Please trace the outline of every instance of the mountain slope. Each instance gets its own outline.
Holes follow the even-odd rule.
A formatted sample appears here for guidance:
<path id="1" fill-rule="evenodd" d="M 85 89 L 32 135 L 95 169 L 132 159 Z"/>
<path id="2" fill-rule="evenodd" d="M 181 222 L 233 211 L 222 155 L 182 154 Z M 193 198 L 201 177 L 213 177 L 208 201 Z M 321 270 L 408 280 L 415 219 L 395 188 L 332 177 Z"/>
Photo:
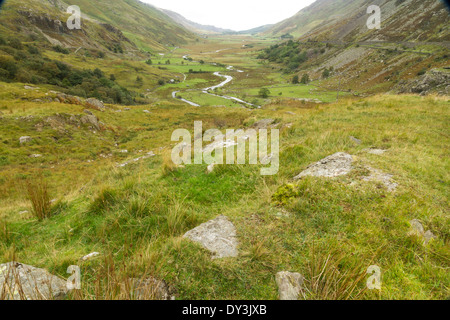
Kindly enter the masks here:
<path id="1" fill-rule="evenodd" d="M 191 21 L 187 19 L 183 16 L 175 12 L 169 10 L 163 9 L 159 9 L 171 18 L 177 23 L 187 29 L 193 32 L 200 34 L 220 34 L 229 32 L 233 32 L 232 30 L 219 28 L 214 26 L 208 25 L 204 25 Z"/>
<path id="2" fill-rule="evenodd" d="M 34 34 L 38 36 L 43 36 L 54 45 L 58 44 L 67 47 L 107 48 L 111 50 L 116 45 L 127 51 L 138 51 L 138 49 L 150 51 L 163 50 L 167 47 L 185 43 L 194 37 L 192 33 L 177 24 L 165 14 L 153 7 L 135 0 L 118 0 L 114 1 L 100 0 L 91 1 L 83 0 L 77 0 L 66 2 L 59 0 L 25 0 L 20 2 L 6 1 L 0 16 L 1 27 L 0 32 L 4 34 L 13 34 L 19 31 L 23 35 Z M 69 30 L 65 23 L 70 15 L 65 12 L 69 5 L 79 5 L 82 15 L 82 30 Z"/>
<path id="3" fill-rule="evenodd" d="M 277 24 L 264 34 L 271 36 L 279 36 L 288 33 L 297 38 L 308 38 L 321 41 L 328 40 L 340 40 L 349 42 L 370 40 L 389 41 L 450 41 L 449 22 L 449 14 L 443 2 L 438 0 L 355 0 L 351 1 L 343 0 L 318 0 L 292 17 Z M 366 26 L 366 22 L 370 15 L 366 11 L 370 5 L 379 5 L 382 13 L 382 28 L 378 30 L 369 30 Z"/>

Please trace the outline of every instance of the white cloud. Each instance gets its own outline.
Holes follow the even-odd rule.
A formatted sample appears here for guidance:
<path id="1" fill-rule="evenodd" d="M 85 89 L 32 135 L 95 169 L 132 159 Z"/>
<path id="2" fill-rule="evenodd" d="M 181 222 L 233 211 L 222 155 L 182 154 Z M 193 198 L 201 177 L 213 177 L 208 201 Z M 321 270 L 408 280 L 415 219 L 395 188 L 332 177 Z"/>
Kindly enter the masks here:
<path id="1" fill-rule="evenodd" d="M 316 0 L 221 0 L 140 0 L 158 7 L 174 11 L 182 15 L 189 20 L 206 25 L 213 25 L 217 27 L 235 30 L 246 30 L 268 24 L 274 24 L 292 16 L 302 9 Z"/>

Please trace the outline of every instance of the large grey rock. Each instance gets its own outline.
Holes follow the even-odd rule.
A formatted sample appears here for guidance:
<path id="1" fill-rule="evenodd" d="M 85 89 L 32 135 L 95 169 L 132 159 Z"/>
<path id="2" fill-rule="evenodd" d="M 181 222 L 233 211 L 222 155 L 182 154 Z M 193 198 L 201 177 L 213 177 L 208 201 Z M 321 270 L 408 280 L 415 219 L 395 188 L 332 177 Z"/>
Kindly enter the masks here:
<path id="1" fill-rule="evenodd" d="M 284 271 L 282 272 L 278 272 L 276 276 L 276 282 L 278 286 L 279 294 L 279 300 L 298 300 L 299 295 L 302 289 L 304 279 L 302 275 L 298 273 L 293 273 Z"/>
<path id="2" fill-rule="evenodd" d="M 68 292 L 66 281 L 56 276 L 50 274 L 46 270 L 23 264 L 15 262 L 11 262 L 0 265 L 0 300 L 4 299 L 9 300 L 55 300 L 64 299 Z"/>
<path id="3" fill-rule="evenodd" d="M 205 248 L 215 254 L 212 259 L 231 257 L 238 257 L 238 251 L 237 249 L 238 243 L 236 236 L 236 228 L 227 217 L 222 215 L 199 226 L 187 232 L 184 237 L 201 244 Z"/>
<path id="4" fill-rule="evenodd" d="M 306 176 L 325 177 L 335 177 L 348 174 L 352 169 L 353 158 L 350 154 L 339 152 L 321 160 L 318 162 L 311 165 L 297 176 L 293 179 L 298 180 Z"/>

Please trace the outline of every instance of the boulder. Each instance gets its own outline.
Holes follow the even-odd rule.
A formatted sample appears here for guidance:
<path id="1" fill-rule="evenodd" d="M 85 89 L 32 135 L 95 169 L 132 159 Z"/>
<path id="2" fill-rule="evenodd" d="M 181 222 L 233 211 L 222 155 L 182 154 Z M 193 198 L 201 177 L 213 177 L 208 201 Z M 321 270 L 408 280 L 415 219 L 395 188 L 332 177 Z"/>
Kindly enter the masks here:
<path id="1" fill-rule="evenodd" d="M 66 281 L 56 276 L 52 275 L 45 270 L 16 262 L 10 262 L 5 264 L 0 264 L 0 300 L 4 299 L 9 300 L 57 300 L 64 299 L 68 292 Z"/>
<path id="2" fill-rule="evenodd" d="M 303 285 L 304 279 L 302 275 L 298 273 L 293 273 L 284 271 L 282 272 L 278 272 L 276 276 L 276 282 L 278 286 L 279 296 L 279 300 L 298 300 Z"/>
<path id="3" fill-rule="evenodd" d="M 86 106 L 92 108 L 99 110 L 104 110 L 105 108 L 105 107 L 102 101 L 99 100 L 94 98 L 87 98 L 85 102 Z"/>
<path id="4" fill-rule="evenodd" d="M 349 154 L 341 152 L 339 152 L 321 160 L 307 167 L 307 169 L 300 173 L 298 176 L 294 177 L 294 180 L 298 180 L 306 176 L 325 177 L 335 177 L 339 176 L 346 175 L 352 170 L 353 157 Z"/>
<path id="5" fill-rule="evenodd" d="M 236 228 L 226 216 L 221 215 L 215 219 L 209 221 L 187 232 L 183 237 L 199 243 L 205 248 L 214 254 L 213 259 L 216 259 L 230 257 L 238 257 L 238 249 L 237 251 L 238 242 L 236 238 Z"/>
<path id="6" fill-rule="evenodd" d="M 97 117 L 93 115 L 83 115 L 80 119 L 81 123 L 84 124 L 90 125 L 93 128 L 97 130 L 101 129 L 100 128 Z"/>

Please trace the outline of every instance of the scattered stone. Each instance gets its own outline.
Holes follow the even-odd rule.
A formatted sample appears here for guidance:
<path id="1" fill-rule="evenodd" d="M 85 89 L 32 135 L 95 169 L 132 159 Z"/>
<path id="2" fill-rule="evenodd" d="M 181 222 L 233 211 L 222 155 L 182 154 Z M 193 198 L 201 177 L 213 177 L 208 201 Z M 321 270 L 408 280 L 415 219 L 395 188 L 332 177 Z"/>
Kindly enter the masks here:
<path id="1" fill-rule="evenodd" d="M 128 153 L 128 150 L 121 150 L 120 153 Z"/>
<path id="2" fill-rule="evenodd" d="M 0 264 L 0 296 L 6 294 L 6 300 L 57 300 L 64 299 L 68 292 L 66 281 L 56 276 L 52 275 L 45 270 L 16 262 L 10 262 L 5 264 Z"/>
<path id="3" fill-rule="evenodd" d="M 293 179 L 298 180 L 306 176 L 325 177 L 335 177 L 339 176 L 346 175 L 351 171 L 352 167 L 353 159 L 351 155 L 343 152 L 339 152 L 317 162 L 311 165 L 305 170 Z"/>
<path id="4" fill-rule="evenodd" d="M 31 90 L 37 90 L 40 88 L 38 87 L 34 87 L 26 85 L 25 84 L 24 89 Z"/>
<path id="5" fill-rule="evenodd" d="M 25 210 L 23 211 L 21 211 L 17 214 L 22 215 L 29 213 L 29 211 Z"/>
<path id="6" fill-rule="evenodd" d="M 87 261 L 96 257 L 100 255 L 100 253 L 98 252 L 93 252 L 85 256 L 80 259 L 82 261 Z"/>
<path id="7" fill-rule="evenodd" d="M 83 112 L 89 115 L 95 115 L 89 110 L 85 109 Z"/>
<path id="8" fill-rule="evenodd" d="M 124 108 L 124 111 L 130 111 L 132 109 L 128 108 Z"/>
<path id="9" fill-rule="evenodd" d="M 213 172 L 215 165 L 215 163 L 210 164 L 207 168 L 207 172 L 208 174 Z"/>
<path id="10" fill-rule="evenodd" d="M 285 113 L 291 115 L 296 115 L 294 112 L 288 111 Z"/>
<path id="11" fill-rule="evenodd" d="M 29 158 L 39 158 L 43 156 L 40 154 L 33 154 L 29 156 L 31 157 Z"/>
<path id="12" fill-rule="evenodd" d="M 279 300 L 298 300 L 303 285 L 304 279 L 302 275 L 298 273 L 293 273 L 284 271 L 282 272 L 278 272 L 276 276 L 276 282 L 278 286 L 279 294 Z"/>
<path id="13" fill-rule="evenodd" d="M 391 192 L 395 191 L 398 186 L 398 184 L 394 182 L 392 182 L 393 175 L 384 173 L 380 170 L 369 167 L 367 167 L 367 168 L 370 172 L 369 176 L 363 178 L 362 180 L 365 181 L 377 181 L 383 183 L 387 189 Z"/>
<path id="14" fill-rule="evenodd" d="M 19 138 L 20 145 L 21 144 L 23 144 L 28 143 L 32 141 L 32 138 L 29 136 L 23 136 Z"/>
<path id="15" fill-rule="evenodd" d="M 151 277 L 146 279 L 142 279 L 132 278 L 127 286 L 129 289 L 129 295 L 132 300 L 175 300 L 175 296 L 172 295 L 172 291 L 165 281 Z"/>
<path id="16" fill-rule="evenodd" d="M 221 215 L 215 219 L 209 221 L 187 232 L 183 237 L 199 243 L 205 248 L 215 254 L 212 259 L 217 259 L 229 257 L 238 257 L 238 249 L 237 251 L 238 242 L 236 238 L 236 228 L 226 216 Z"/>
<path id="17" fill-rule="evenodd" d="M 151 112 L 147 110 L 143 110 L 144 113 L 151 114 Z"/>
<path id="18" fill-rule="evenodd" d="M 424 245 L 428 245 L 429 242 L 435 239 L 437 239 L 437 235 L 436 237 L 429 229 L 424 235 Z"/>
<path id="19" fill-rule="evenodd" d="M 380 155 L 384 154 L 387 150 L 373 148 L 371 149 L 366 149 L 366 152 L 370 154 L 376 155 Z"/>
<path id="20" fill-rule="evenodd" d="M 358 145 L 361 145 L 362 143 L 362 141 L 361 140 L 356 138 L 352 136 L 348 137 L 355 143 Z"/>

